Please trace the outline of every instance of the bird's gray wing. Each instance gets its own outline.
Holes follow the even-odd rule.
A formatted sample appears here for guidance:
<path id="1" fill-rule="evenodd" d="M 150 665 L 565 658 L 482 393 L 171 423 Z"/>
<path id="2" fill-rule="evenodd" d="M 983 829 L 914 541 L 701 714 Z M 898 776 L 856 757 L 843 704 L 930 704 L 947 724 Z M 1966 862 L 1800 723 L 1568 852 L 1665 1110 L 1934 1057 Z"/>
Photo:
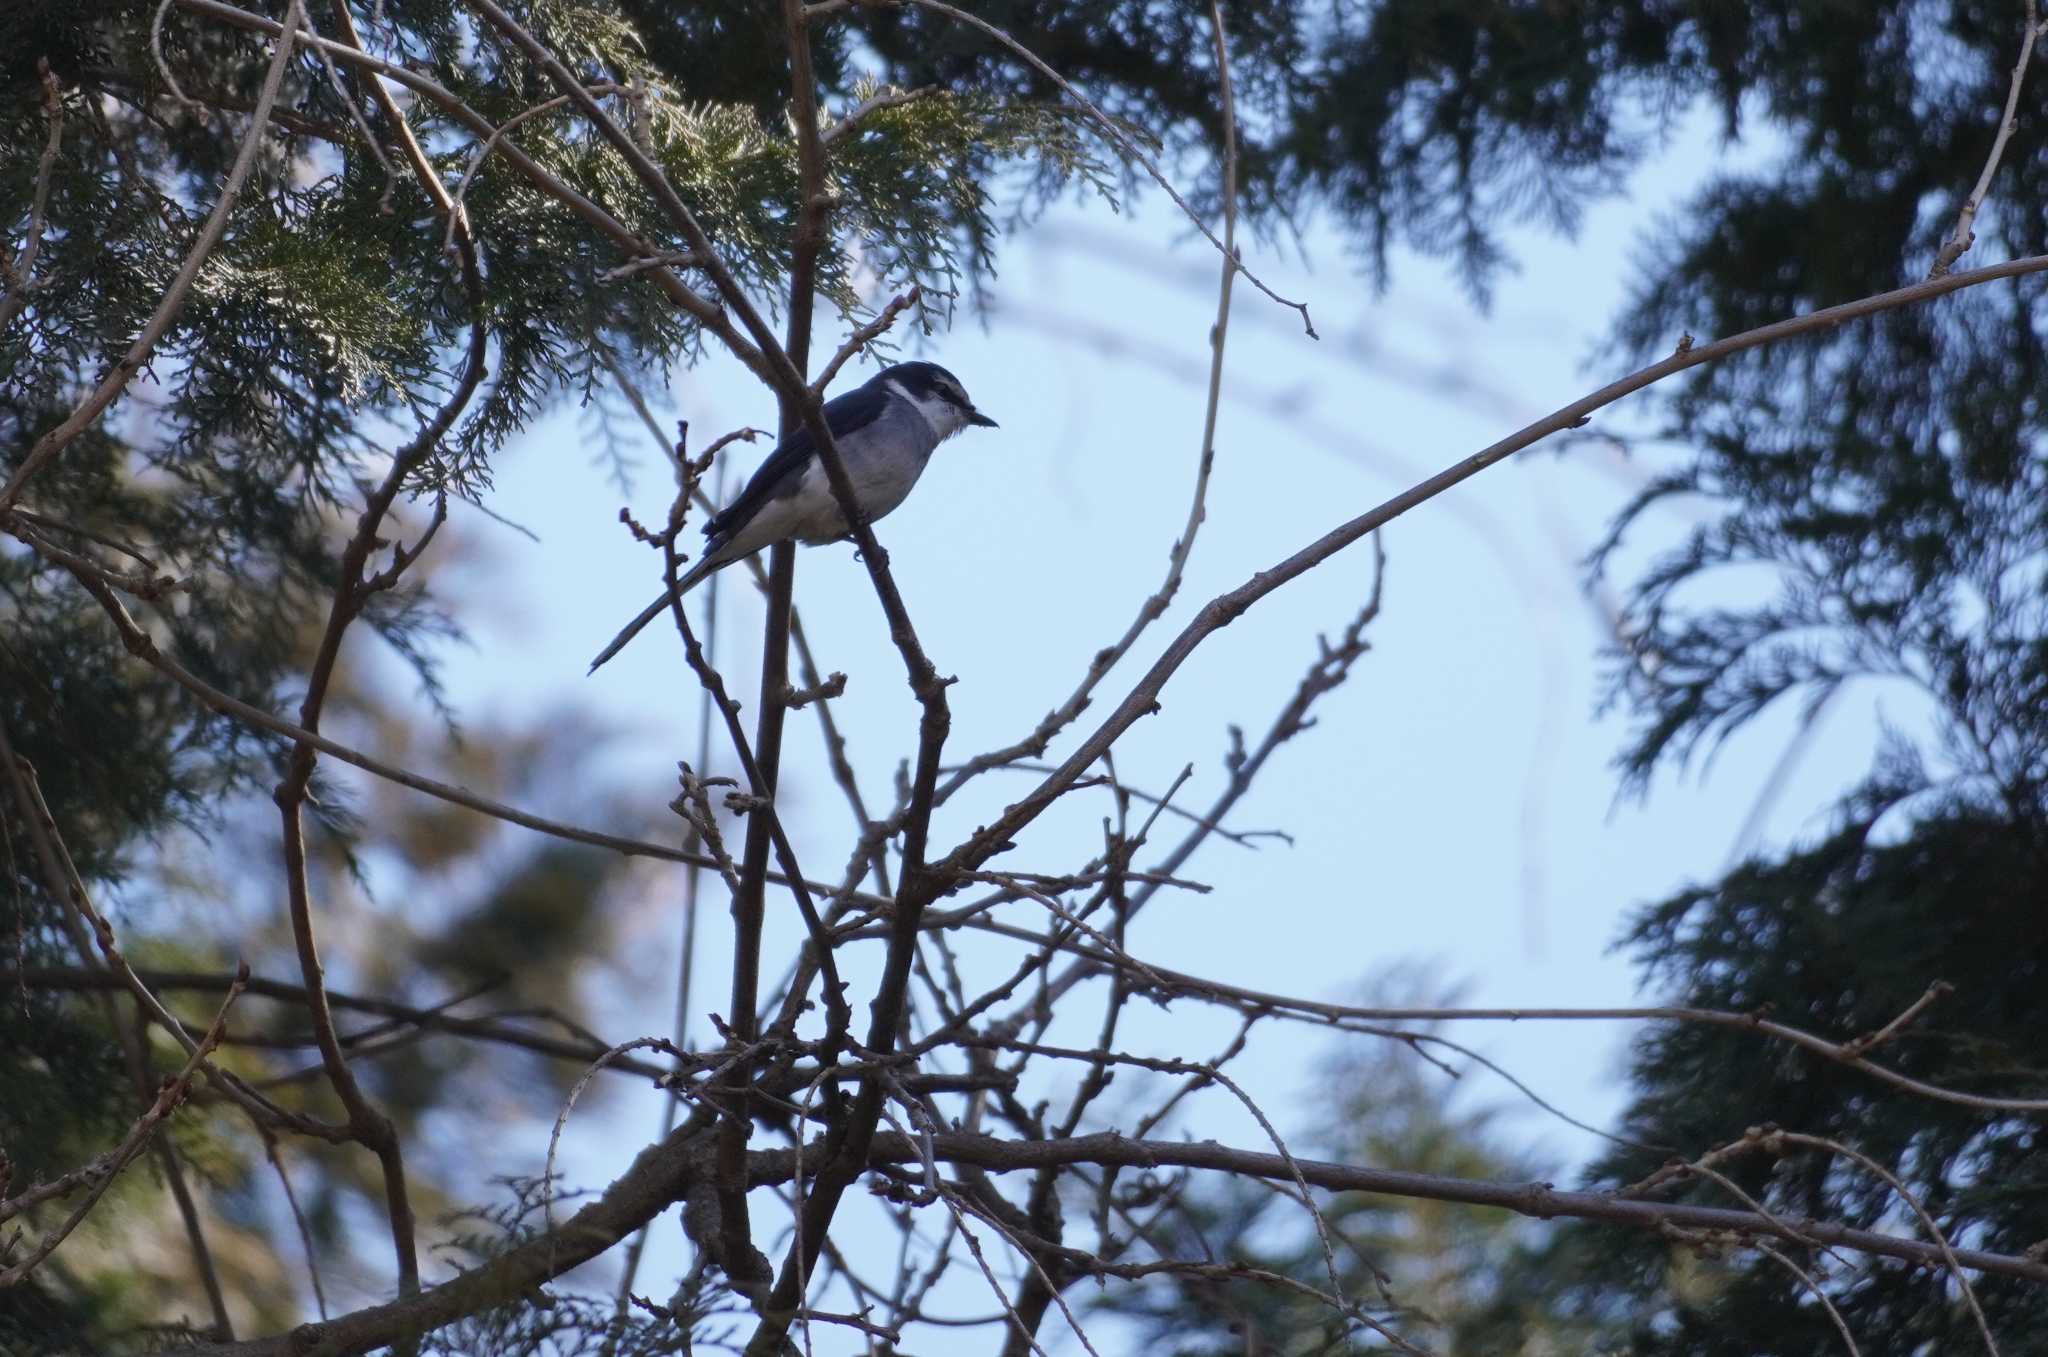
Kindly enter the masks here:
<path id="1" fill-rule="evenodd" d="M 816 445 L 807 428 L 799 425 L 777 446 L 733 501 L 709 519 L 702 528 L 713 549 L 744 526 L 770 500 L 796 492 L 802 471 L 815 455 Z M 824 417 L 837 442 L 875 422 L 887 407 L 888 393 L 877 383 L 871 382 L 828 401 L 823 408 Z"/>
<path id="2" fill-rule="evenodd" d="M 685 589 L 715 566 L 708 559 L 769 501 L 796 491 L 802 472 L 815 453 L 815 444 L 807 429 L 800 426 L 773 451 L 734 500 L 705 523 L 704 532 L 708 540 L 705 555 L 678 585 Z M 887 408 L 888 396 L 878 381 L 872 381 L 826 402 L 822 412 L 837 441 L 875 424 Z M 666 591 L 624 628 L 590 664 L 590 673 L 603 665 L 668 606 L 669 595 Z"/>

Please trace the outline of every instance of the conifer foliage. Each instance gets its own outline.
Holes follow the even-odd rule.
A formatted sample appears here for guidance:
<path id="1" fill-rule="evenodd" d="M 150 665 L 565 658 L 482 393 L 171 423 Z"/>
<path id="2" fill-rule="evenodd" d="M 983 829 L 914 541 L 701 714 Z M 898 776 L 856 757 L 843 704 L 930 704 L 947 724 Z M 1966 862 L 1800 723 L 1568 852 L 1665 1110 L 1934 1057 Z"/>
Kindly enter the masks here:
<path id="1" fill-rule="evenodd" d="M 720 1346 L 768 1357 L 827 1332 L 877 1352 L 930 1343 L 940 1277 L 996 1283 L 980 1345 L 1020 1357 L 1075 1314 L 1084 1284 L 1131 1285 L 1111 1305 L 1186 1352 L 1404 1350 L 1438 1339 L 1529 1354 L 1561 1341 L 1658 1354 L 1810 1353 L 1854 1332 L 1899 1351 L 2048 1352 L 2048 1084 L 2038 1046 L 2048 1006 L 2048 360 L 2036 286 L 1963 271 L 2048 269 L 2048 104 L 2038 7 L 1943 0 L 1562 3 L 985 0 L 14 0 L 0 15 L 0 936 L 0 1352 L 652 1354 Z M 1110 757 L 1192 652 L 1269 594 L 1438 492 L 1590 413 L 1571 405 L 1190 613 L 1151 671 L 1106 682 L 1176 595 L 1203 511 L 1210 438 L 1168 578 L 1035 730 L 980 756 L 949 748 L 948 687 L 866 526 L 854 533 L 923 716 L 884 806 L 834 762 L 861 828 L 843 884 L 801 873 L 773 807 L 783 713 L 836 695 L 816 674 L 781 672 L 789 577 L 770 574 L 769 678 L 748 731 L 710 664 L 691 652 L 741 787 L 682 769 L 683 850 L 645 825 L 642 802 L 584 779 L 575 725 L 453 731 L 433 657 L 462 619 L 434 588 L 440 525 L 491 502 L 493 458 L 547 411 L 579 401 L 607 420 L 673 367 L 729 352 L 814 431 L 821 373 L 902 327 L 937 332 L 994 272 L 1001 242 L 1065 193 L 1109 202 L 1165 189 L 1219 249 L 1211 434 L 1233 286 L 1268 293 L 1241 245 L 1329 220 L 1382 281 L 1406 251 L 1449 258 L 1482 303 L 1519 224 L 1564 230 L 1701 109 L 1770 153 L 1708 183 L 1647 242 L 1611 354 L 1652 365 L 1667 471 L 1617 523 L 1610 549 L 1643 545 L 1668 501 L 1709 509 L 1630 577 L 1613 696 L 1634 722 L 1622 774 L 1637 789 L 1790 703 L 1813 714 L 1878 685 L 1904 712 L 1819 842 L 1769 852 L 1636 915 L 1626 938 L 1660 997 L 1691 1012 L 1644 1029 L 1624 1138 L 1574 1194 L 1493 1181 L 1533 1172 L 1486 1118 L 1429 1107 L 1404 1064 L 1345 1062 L 1353 1126 L 1324 1128 L 1332 1163 L 1156 1136 L 1185 1098 L 1239 1091 L 1222 1070 L 1261 1023 L 1315 1021 L 1354 1040 L 1441 1043 L 1439 1029 L 1156 970 L 1124 951 L 1128 921 L 1213 839 L 1269 760 L 1365 656 L 1379 588 L 1315 656 L 1261 745 L 1236 737 L 1221 798 L 1154 863 L 1145 846 L 1179 827 Z M 609 1045 L 581 1020 L 572 975 L 602 943 L 602 900 L 638 856 L 728 889 L 739 939 L 718 1043 Z M 545 1120 L 599 1074 L 661 1079 L 687 1098 L 671 1131 L 589 1196 L 521 1178 L 485 1204 L 453 1196 L 480 1106 Z M 1066 874 L 1007 873 L 1005 856 L 1046 807 L 1085 785 L 1119 798 L 1100 854 Z M 1212 1060 L 1119 1050 L 1117 1017 L 1132 998 L 1215 1005 L 1243 1017 L 1240 1038 Z M 1018 901 L 1049 905 L 981 994 L 964 987 L 952 942 Z M 1038 779 L 957 845 L 933 838 L 933 810 L 985 773 Z M 657 1296 L 635 1291 L 635 1231 L 675 1207 L 695 1262 Z M 394 882 L 457 901 L 445 914 L 365 931 L 337 905 Z M 784 887 L 810 941 L 778 991 L 764 986 L 758 919 Z M 849 1260 L 834 1232 L 859 1197 L 901 1232 L 894 1264 Z M 1324 1210 L 1314 1241 L 1271 1245 L 1257 1208 L 1273 1192 Z M 1931 278 L 1944 295 L 1887 298 L 1854 324 L 1754 330 Z M 1519 1232 L 1437 1213 L 1470 1202 L 1585 1221 Z M 886 950 L 872 994 L 843 986 L 834 958 L 856 940 Z M 325 773 L 338 760 L 431 802 L 344 794 Z M 623 1265 L 616 1296 L 557 1281 L 596 1255 Z M 1378 1250 L 1436 1249 L 1392 1267 L 1337 1254 L 1331 1227 Z M 1061 1004 L 1101 991 L 1108 1010 L 1068 1047 Z M 1156 1081 L 1149 1111 L 1101 1098 L 1114 1073 Z M 394 657 L 435 736 L 385 701 Z M 1220 1168 L 1239 1185 L 1204 1199 L 1187 1175 Z M 571 769 L 577 814 L 538 812 Z M 665 532 L 635 527 L 674 560 L 687 497 Z M 1385 1210 L 1350 1189 L 1434 1204 Z"/>

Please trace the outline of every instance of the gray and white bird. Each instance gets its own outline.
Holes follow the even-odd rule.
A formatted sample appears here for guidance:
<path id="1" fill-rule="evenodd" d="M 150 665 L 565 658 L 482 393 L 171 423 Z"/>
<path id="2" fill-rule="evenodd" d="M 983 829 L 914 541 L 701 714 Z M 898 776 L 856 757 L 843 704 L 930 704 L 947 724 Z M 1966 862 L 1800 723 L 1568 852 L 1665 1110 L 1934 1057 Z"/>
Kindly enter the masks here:
<path id="1" fill-rule="evenodd" d="M 861 386 L 825 402 L 822 413 L 846 467 L 856 498 L 870 523 L 881 519 L 905 501 L 938 444 L 971 425 L 997 427 L 996 421 L 978 411 L 955 375 L 934 363 L 915 361 L 886 367 Z M 675 593 L 685 593 L 716 571 L 773 544 L 793 540 L 814 546 L 847 538 L 849 530 L 810 432 L 800 426 L 775 448 L 736 498 L 703 526 L 707 546 L 700 560 L 679 579 Z M 590 664 L 594 672 L 669 605 L 666 593 L 643 610 Z"/>

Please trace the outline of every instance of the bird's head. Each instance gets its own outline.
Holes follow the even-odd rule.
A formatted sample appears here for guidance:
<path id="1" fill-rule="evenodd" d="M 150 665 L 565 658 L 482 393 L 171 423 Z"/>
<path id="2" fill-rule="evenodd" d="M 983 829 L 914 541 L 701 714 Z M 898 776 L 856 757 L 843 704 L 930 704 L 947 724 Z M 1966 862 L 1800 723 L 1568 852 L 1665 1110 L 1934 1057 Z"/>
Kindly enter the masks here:
<path id="1" fill-rule="evenodd" d="M 997 427 L 997 423 L 976 408 L 957 378 L 943 367 L 930 362 L 914 361 L 891 366 L 878 374 L 876 380 L 916 406 L 942 440 L 968 426 Z"/>

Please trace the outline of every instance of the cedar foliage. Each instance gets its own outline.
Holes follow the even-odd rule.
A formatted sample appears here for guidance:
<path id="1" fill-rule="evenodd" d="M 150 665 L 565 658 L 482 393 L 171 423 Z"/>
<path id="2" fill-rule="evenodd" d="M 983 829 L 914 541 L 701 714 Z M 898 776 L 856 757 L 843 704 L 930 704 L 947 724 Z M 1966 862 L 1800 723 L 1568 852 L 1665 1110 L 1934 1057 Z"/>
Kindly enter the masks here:
<path id="1" fill-rule="evenodd" d="M 1909 1039 L 1893 1052 L 1920 1075 L 1958 1085 L 2038 1070 L 2048 772 L 2042 325 L 2024 288 L 1987 288 L 1697 372 L 1663 408 L 1688 461 L 1647 496 L 1708 495 L 1719 515 L 1632 585 L 1632 654 L 1617 659 L 1615 699 L 1639 720 L 1623 769 L 1638 785 L 1777 704 L 1850 682 L 1899 684 L 1920 703 L 1820 844 L 1769 857 L 1641 913 L 1629 936 L 1655 986 L 1676 1002 L 1753 1006 L 1830 1031 L 1878 1026 L 1936 976 L 1958 986 L 1941 1024 L 1972 1039 Z M 1713 179 L 1647 243 L 1615 349 L 1633 356 L 1884 289 L 1923 274 L 1983 158 L 2018 42 L 2017 7 L 1934 0 L 1490 4 L 1419 0 L 1316 6 L 1252 0 L 1225 6 L 1244 126 L 1241 173 L 1250 224 L 1271 236 L 1326 218 L 1382 279 L 1404 249 L 1451 258 L 1482 297 L 1517 222 L 1566 229 L 1693 108 L 1782 148 L 1763 170 Z M 191 583 L 151 615 L 168 647 L 210 682 L 288 713 L 361 479 L 436 404 L 474 320 L 489 332 L 489 386 L 419 473 L 416 495 L 487 498 L 492 454 L 553 404 L 612 401 L 602 356 L 638 373 L 695 355 L 700 336 L 650 289 L 604 279 L 617 253 L 513 176 L 486 163 L 468 192 L 489 308 L 478 318 L 419 186 L 366 153 L 351 111 L 315 61 L 290 69 L 284 122 L 194 296 L 131 396 L 36 480 L 37 512 L 135 546 Z M 201 107 L 173 99 L 149 50 L 150 0 L 22 0 L 0 15 L 0 212 L 8 260 L 20 256 L 50 125 L 45 62 L 65 119 L 30 294 L 0 333 L 0 472 L 14 466 L 140 329 L 212 199 L 267 58 L 251 35 L 173 12 L 163 57 Z M 818 31 L 817 64 L 827 106 L 844 109 L 885 87 L 943 91 L 879 114 L 848 158 L 821 295 L 856 320 L 858 269 L 925 287 L 927 328 L 990 274 L 999 240 L 1073 183 L 1119 194 L 1128 173 L 1041 76 L 927 11 L 878 9 Z M 43 558 L 0 548 L 0 721 L 32 764 L 85 877 L 121 893 L 124 927 L 145 941 L 165 903 L 161 847 L 181 831 L 231 832 L 235 807 L 276 778 L 276 749 L 123 661 L 91 602 Z M 782 35 L 766 7 L 734 0 L 530 1 L 514 12 L 585 74 L 646 83 L 645 137 L 746 279 L 776 296 L 794 188 Z M 2036 1119 L 1984 1120 L 1905 1098 L 1717 1034 L 1678 1031 L 1640 1047 L 1632 1135 L 1697 1151 L 1763 1119 L 1833 1130 L 1905 1171 L 1955 1235 L 2013 1250 L 2048 1236 Z M 1219 129 L 1204 16 L 1157 0 L 986 0 L 975 12 L 1018 35 L 1179 166 L 1213 154 Z M 0 1135 L 21 1182 L 81 1160 L 130 1114 L 116 1046 L 94 1007 L 24 991 L 0 1005 Z M 1647 1352 L 1810 1351 L 1825 1340 L 1785 1279 L 1761 1260 L 1732 1259 L 1725 1284 L 1675 1303 L 1654 1260 L 1572 1229 L 1557 1244 L 1601 1269 L 1545 1292 Z M 450 0 L 386 0 L 354 7 L 371 40 L 502 121 L 551 91 Z M 2048 250 L 2048 82 L 2033 80 L 1971 260 Z M 1839 1297 L 1853 1326 L 1951 1348 L 1972 1342 L 1941 1280 L 1876 1266 Z M 656 241 L 665 229 L 618 162 L 571 118 L 537 117 L 519 135 L 525 151 Z M 70 1329 L 103 1348 L 141 1317 L 88 1276 L 0 1295 L 0 1340 Z M 10 802 L 0 927 L 26 966 L 73 959 Z M 1867 1182 L 1806 1166 L 1749 1184 L 1783 1208 L 1869 1222 L 1888 1208 Z M 367 619 L 432 694 L 432 645 L 455 625 L 427 594 L 381 596 Z M 543 853 L 482 897 L 529 904 L 542 880 L 572 915 L 604 871 Z M 1982 1288 L 2012 1351 L 2048 1351 L 2048 1314 L 2019 1286 Z M 474 140 L 421 100 L 407 114 L 447 182 L 460 178 Z M 1732 567 L 1762 566 L 1783 582 L 1775 596 L 1729 605 L 1706 583 Z M 338 803 L 325 822 L 330 870 L 345 873 L 350 817 Z M 415 1062 L 410 1115 L 425 1116 L 447 1080 Z M 218 1177 L 247 1188 L 250 1145 L 223 1142 Z M 1595 1176 L 1626 1181 L 1641 1163 L 1616 1155 Z M 226 941 L 179 942 L 218 965 Z"/>

